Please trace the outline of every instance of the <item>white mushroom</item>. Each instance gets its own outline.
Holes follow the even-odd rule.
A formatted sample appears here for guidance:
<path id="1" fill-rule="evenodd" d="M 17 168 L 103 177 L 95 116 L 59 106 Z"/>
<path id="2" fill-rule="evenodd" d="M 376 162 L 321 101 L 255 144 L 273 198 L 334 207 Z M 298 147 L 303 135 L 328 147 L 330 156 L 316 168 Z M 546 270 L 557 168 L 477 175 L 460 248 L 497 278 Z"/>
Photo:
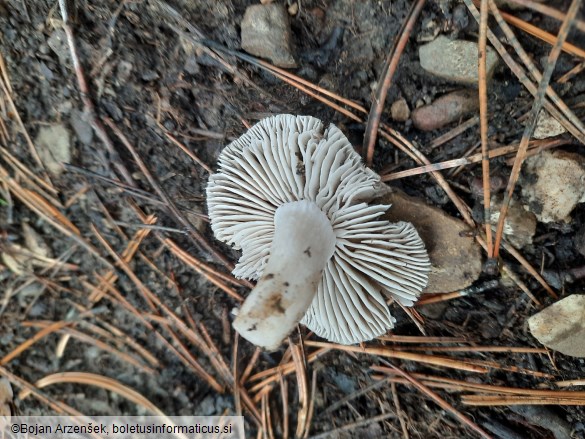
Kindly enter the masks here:
<path id="1" fill-rule="evenodd" d="M 386 302 L 388 296 L 409 307 L 415 302 L 426 284 L 430 263 L 423 243 L 411 223 L 392 223 L 378 218 L 391 206 L 367 203 L 381 193 L 380 177 L 365 166 L 343 133 L 333 125 L 326 126 L 318 119 L 307 116 L 279 115 L 261 121 L 223 150 L 219 158 L 219 171 L 211 176 L 207 189 L 208 208 L 212 228 L 217 238 L 243 251 L 233 273 L 238 277 L 259 280 L 239 311 L 233 327 L 245 338 L 261 347 L 275 350 L 300 321 L 318 335 L 334 342 L 350 344 L 372 339 L 387 332 L 395 323 Z"/>

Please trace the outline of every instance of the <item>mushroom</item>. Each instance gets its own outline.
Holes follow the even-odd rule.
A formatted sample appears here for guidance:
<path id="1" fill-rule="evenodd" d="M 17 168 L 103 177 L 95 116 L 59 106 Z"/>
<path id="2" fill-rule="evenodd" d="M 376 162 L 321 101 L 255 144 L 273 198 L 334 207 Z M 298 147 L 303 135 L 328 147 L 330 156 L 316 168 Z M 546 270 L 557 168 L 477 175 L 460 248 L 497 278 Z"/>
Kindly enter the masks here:
<path id="1" fill-rule="evenodd" d="M 405 306 L 412 306 L 426 285 L 430 263 L 424 244 L 412 224 L 405 222 L 391 223 L 379 218 L 391 206 L 369 203 L 383 192 L 379 175 L 366 168 L 348 140 L 337 127 L 309 116 L 277 115 L 260 121 L 220 153 L 218 172 L 211 176 L 207 188 L 208 212 L 215 237 L 243 252 L 233 272 L 236 277 L 259 280 L 240 308 L 233 326 L 248 341 L 270 350 L 276 349 L 299 322 L 326 340 L 344 344 L 351 344 L 372 339 L 387 332 L 395 323 L 387 304 L 388 296 Z"/>

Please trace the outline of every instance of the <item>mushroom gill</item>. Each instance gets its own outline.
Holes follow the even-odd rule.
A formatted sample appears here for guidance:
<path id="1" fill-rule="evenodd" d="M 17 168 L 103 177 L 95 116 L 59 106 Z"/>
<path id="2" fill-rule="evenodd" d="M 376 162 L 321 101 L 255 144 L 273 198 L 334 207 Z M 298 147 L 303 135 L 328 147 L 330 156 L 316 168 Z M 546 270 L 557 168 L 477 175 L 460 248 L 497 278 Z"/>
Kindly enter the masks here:
<path id="1" fill-rule="evenodd" d="M 307 116 L 279 115 L 262 120 L 223 150 L 219 158 L 219 171 L 210 177 L 207 189 L 208 208 L 212 228 L 217 238 L 243 251 L 233 273 L 238 277 L 260 280 L 243 305 L 233 325 L 240 334 L 257 345 L 272 349 L 277 347 L 299 321 L 320 336 L 335 342 L 350 344 L 375 338 L 394 326 L 386 300 L 389 296 L 407 307 L 415 302 L 426 284 L 430 264 L 424 244 L 411 224 L 406 222 L 390 223 L 379 218 L 391 206 L 372 203 L 381 190 L 380 177 L 365 166 L 343 133 L 333 125 L 326 126 L 318 119 Z"/>

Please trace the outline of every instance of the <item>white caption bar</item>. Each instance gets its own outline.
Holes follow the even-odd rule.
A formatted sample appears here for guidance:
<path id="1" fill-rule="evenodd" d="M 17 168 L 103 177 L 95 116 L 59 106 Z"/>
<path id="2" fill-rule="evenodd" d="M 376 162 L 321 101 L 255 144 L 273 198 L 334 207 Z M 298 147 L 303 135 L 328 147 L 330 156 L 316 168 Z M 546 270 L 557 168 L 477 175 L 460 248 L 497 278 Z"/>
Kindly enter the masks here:
<path id="1" fill-rule="evenodd" d="M 88 417 L 44 416 L 35 417 L 23 416 L 0 417 L 0 439 L 30 439 L 34 438 L 43 439 L 97 439 L 101 438 L 126 439 L 245 439 L 243 417 L 233 416 L 213 416 L 203 417 L 199 416 L 165 417 L 156 416 L 116 417 L 112 416 L 102 417 Z"/>

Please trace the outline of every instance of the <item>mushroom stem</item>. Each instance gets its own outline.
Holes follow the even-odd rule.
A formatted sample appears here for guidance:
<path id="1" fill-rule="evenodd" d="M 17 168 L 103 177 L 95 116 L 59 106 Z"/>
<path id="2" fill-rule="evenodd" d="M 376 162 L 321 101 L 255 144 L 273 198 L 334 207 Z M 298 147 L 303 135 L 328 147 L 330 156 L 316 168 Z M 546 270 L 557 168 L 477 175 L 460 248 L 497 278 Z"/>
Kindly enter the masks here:
<path id="1" fill-rule="evenodd" d="M 312 201 L 302 200 L 281 205 L 275 212 L 274 221 L 275 230 L 268 261 L 257 284 L 243 304 L 233 325 L 240 335 L 254 344 L 269 350 L 275 350 L 299 322 L 305 314 L 317 292 L 324 268 L 334 252 L 336 239 L 330 220 Z"/>

